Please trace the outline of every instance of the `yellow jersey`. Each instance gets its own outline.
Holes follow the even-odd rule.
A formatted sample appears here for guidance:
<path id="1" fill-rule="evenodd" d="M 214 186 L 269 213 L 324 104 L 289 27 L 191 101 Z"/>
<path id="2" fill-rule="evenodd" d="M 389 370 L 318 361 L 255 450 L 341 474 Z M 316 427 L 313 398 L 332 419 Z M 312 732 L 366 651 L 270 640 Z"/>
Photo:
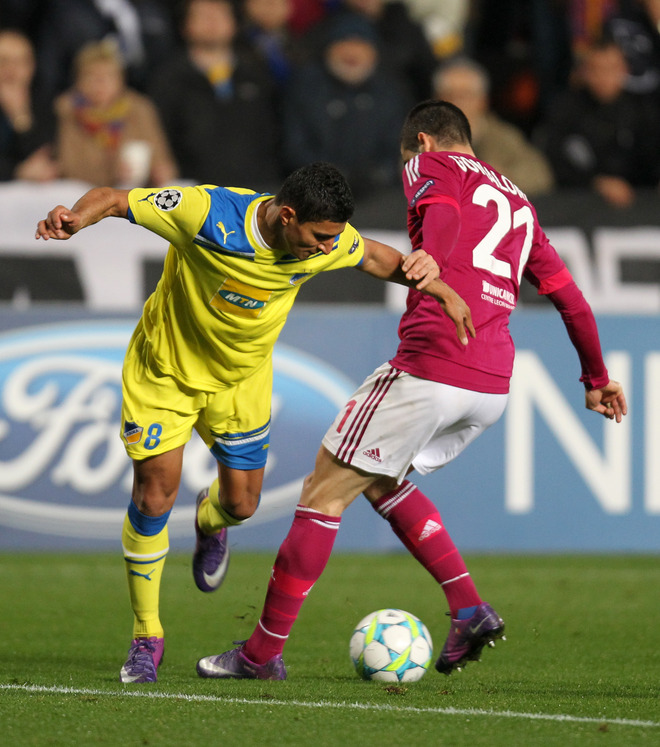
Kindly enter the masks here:
<path id="1" fill-rule="evenodd" d="M 145 227 L 170 242 L 162 276 L 154 292 L 145 303 L 141 324 L 155 361 L 161 370 L 195 389 L 215 391 L 244 379 L 268 359 L 302 283 L 322 271 L 358 265 L 364 256 L 364 242 L 358 231 L 349 224 L 334 240 L 332 251 L 326 255 L 320 252 L 303 260 L 265 245 L 257 226 L 257 206 L 273 196 L 244 189 L 202 185 L 161 189 L 132 189 L 129 194 L 129 221 Z"/>

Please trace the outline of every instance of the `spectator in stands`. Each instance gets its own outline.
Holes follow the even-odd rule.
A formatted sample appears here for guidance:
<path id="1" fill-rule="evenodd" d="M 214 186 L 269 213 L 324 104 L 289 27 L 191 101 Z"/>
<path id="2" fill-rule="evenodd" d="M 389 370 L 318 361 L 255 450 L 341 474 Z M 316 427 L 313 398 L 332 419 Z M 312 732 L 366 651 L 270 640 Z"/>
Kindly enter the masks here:
<path id="1" fill-rule="evenodd" d="M 120 54 L 111 40 L 87 44 L 77 55 L 74 62 L 75 76 L 73 87 L 56 100 L 57 132 L 56 140 L 58 165 L 61 176 L 84 181 L 94 185 L 136 187 L 169 183 L 176 177 L 176 166 L 154 104 L 145 96 L 127 87 Z"/>
<path id="2" fill-rule="evenodd" d="M 237 23 L 231 0 L 187 0 L 181 30 L 186 48 L 179 57 L 174 58 L 153 77 L 152 95 L 158 107 L 183 177 L 196 182 L 230 186 L 249 184 L 255 189 L 269 191 L 276 187 L 281 177 L 279 125 L 275 107 L 276 85 L 263 60 L 251 50 L 237 43 Z"/>
<path id="3" fill-rule="evenodd" d="M 380 63 L 379 51 L 374 28 L 362 16 L 341 14 L 326 29 L 327 36 L 322 61 L 310 63 L 297 71 L 283 101 L 284 117 L 284 151 L 288 169 L 294 169 L 311 161 L 329 160 L 343 172 L 357 196 L 362 198 L 370 191 L 398 184 L 400 170 L 397 141 L 400 122 L 404 117 L 409 101 L 397 78 Z"/>
<path id="4" fill-rule="evenodd" d="M 32 45 L 27 37 L 18 31 L 6 30 L 0 32 L 0 180 L 20 179 L 47 181 L 57 176 L 56 166 L 51 156 L 52 120 L 48 107 L 43 105 L 34 89 L 35 58 Z"/>
<path id="5" fill-rule="evenodd" d="M 299 46 L 293 38 L 288 23 L 293 10 L 292 0 L 244 0 L 243 9 L 242 39 L 249 45 L 253 47 L 266 62 L 275 81 L 280 85 L 284 85 L 289 79 L 292 67 L 296 62 Z"/>
<path id="6" fill-rule="evenodd" d="M 404 3 L 399 1 L 373 0 L 342 0 L 341 4 L 320 23 L 310 37 L 313 43 L 324 38 L 334 23 L 343 16 L 359 15 L 373 27 L 378 44 L 384 53 L 383 60 L 405 83 L 411 100 L 420 100 L 430 97 L 432 86 L 432 76 L 437 64 L 437 60 L 421 25 L 412 19 Z"/>
<path id="7" fill-rule="evenodd" d="M 624 88 L 628 70 L 622 51 L 614 42 L 603 41 L 591 46 L 578 64 L 575 81 L 570 89 L 554 103 L 543 126 L 544 147 L 553 167 L 559 186 L 592 188 L 608 203 L 617 207 L 627 207 L 633 202 L 636 188 L 657 186 L 660 173 L 660 114 L 654 102 L 627 92 Z"/>
<path id="8" fill-rule="evenodd" d="M 605 31 L 622 49 L 628 65 L 628 75 L 626 81 L 626 90 L 634 94 L 660 97 L 660 0 L 622 1 L 620 9 L 612 14 L 605 26 Z"/>
<path id="9" fill-rule="evenodd" d="M 159 63 L 169 55 L 176 44 L 175 25 L 173 18 L 173 0 L 48 0 L 44 3 L 35 34 L 39 78 L 46 93 L 52 100 L 70 84 L 74 57 L 89 42 L 111 39 L 118 45 L 125 67 L 129 84 L 143 93 L 151 76 L 159 74 Z"/>
<path id="10" fill-rule="evenodd" d="M 473 148 L 478 158 L 487 162 L 510 179 L 529 196 L 536 196 L 550 192 L 554 186 L 554 179 L 551 167 L 543 153 L 531 144 L 520 129 L 502 119 L 489 106 L 489 75 L 483 67 L 469 58 L 457 58 L 438 69 L 434 77 L 434 93 L 436 98 L 446 100 L 461 108 L 468 118 L 472 130 Z"/>

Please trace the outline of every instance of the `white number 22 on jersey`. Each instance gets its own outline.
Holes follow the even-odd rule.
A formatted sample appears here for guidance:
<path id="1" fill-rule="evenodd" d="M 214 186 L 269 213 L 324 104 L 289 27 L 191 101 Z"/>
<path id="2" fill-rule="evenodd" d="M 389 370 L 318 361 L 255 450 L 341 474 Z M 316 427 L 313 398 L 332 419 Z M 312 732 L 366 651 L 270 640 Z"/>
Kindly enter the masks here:
<path id="1" fill-rule="evenodd" d="M 504 194 L 489 184 L 482 184 L 475 191 L 473 195 L 473 203 L 485 207 L 491 202 L 496 203 L 497 213 L 497 219 L 489 231 L 473 250 L 473 267 L 486 270 L 496 275 L 507 278 L 512 278 L 512 267 L 509 262 L 495 258 L 493 254 L 501 241 L 510 231 L 524 225 L 526 229 L 518 264 L 517 281 L 520 285 L 522 274 L 532 246 L 534 223 L 534 219 L 531 209 L 525 205 L 512 213 L 510 202 Z"/>

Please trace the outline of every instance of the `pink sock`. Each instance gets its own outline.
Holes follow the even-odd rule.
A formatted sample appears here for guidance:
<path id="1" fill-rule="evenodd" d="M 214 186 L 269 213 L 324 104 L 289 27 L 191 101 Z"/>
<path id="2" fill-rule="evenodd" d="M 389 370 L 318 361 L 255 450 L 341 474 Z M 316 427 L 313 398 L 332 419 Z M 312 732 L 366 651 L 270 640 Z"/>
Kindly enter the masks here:
<path id="1" fill-rule="evenodd" d="M 445 594 L 453 618 L 460 608 L 478 605 L 481 600 L 462 558 L 445 528 L 434 504 L 411 482 L 405 480 L 399 488 L 383 496 L 372 504 L 374 509 L 391 524 L 393 530 L 408 550 L 440 584 Z"/>
<path id="2" fill-rule="evenodd" d="M 304 600 L 323 571 L 330 556 L 340 522 L 340 517 L 329 516 L 307 507 L 298 505 L 290 531 L 280 547 L 273 569 L 261 618 L 243 650 L 248 658 L 258 664 L 263 664 L 275 655 L 281 653 Z"/>

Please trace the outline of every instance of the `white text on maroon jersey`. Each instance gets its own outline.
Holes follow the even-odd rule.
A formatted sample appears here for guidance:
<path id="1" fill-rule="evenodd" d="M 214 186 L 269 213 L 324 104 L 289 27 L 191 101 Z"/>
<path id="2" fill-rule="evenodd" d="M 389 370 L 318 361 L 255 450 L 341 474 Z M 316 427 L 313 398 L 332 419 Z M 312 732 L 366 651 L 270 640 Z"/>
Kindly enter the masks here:
<path id="1" fill-rule="evenodd" d="M 515 308 L 515 297 L 512 292 L 494 285 L 493 285 L 486 280 L 482 280 L 482 293 L 481 298 L 495 304 L 504 306 L 511 309 Z"/>
<path id="2" fill-rule="evenodd" d="M 499 175 L 490 169 L 486 168 L 482 163 L 465 156 L 448 155 L 465 173 L 468 169 L 474 172 L 479 172 L 486 176 L 494 185 L 502 191 L 517 195 L 528 202 L 526 195 L 509 179 L 503 175 Z"/>

